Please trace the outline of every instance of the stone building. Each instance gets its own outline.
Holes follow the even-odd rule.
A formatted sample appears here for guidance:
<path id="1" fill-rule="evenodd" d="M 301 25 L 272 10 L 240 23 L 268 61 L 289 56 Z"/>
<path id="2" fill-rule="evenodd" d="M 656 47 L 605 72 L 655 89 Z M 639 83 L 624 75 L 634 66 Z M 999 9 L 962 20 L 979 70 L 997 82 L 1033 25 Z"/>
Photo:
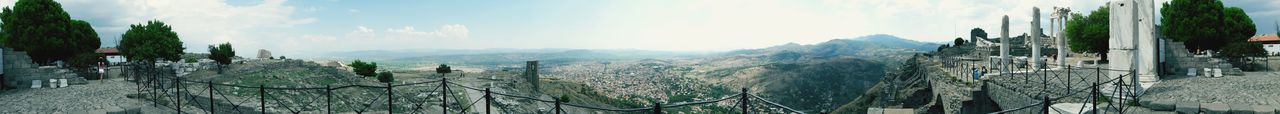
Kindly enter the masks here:
<path id="1" fill-rule="evenodd" d="M 260 59 L 269 59 L 273 57 L 270 51 L 264 49 L 260 49 L 258 52 L 258 54 L 257 58 Z"/>

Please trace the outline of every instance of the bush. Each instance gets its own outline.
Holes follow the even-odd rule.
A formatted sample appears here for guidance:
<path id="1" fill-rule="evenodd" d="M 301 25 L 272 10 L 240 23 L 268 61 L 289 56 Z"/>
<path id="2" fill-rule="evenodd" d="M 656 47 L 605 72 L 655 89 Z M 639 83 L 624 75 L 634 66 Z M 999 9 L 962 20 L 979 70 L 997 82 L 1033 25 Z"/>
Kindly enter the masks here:
<path id="1" fill-rule="evenodd" d="M 359 60 L 355 60 L 350 64 L 348 66 L 352 67 L 354 72 L 358 75 L 369 77 L 372 76 L 376 76 L 377 63 L 371 62 L 366 62 L 368 63 Z"/>
<path id="2" fill-rule="evenodd" d="M 567 103 L 571 101 L 572 97 L 573 96 L 565 95 L 561 95 L 558 99 L 559 101 L 563 103 Z"/>
<path id="3" fill-rule="evenodd" d="M 385 72 L 378 73 L 378 75 L 377 77 L 380 83 L 381 82 L 388 83 L 394 81 L 393 74 L 391 72 L 383 71 Z"/>
<path id="4" fill-rule="evenodd" d="M 81 69 L 92 68 L 98 66 L 98 62 L 106 62 L 106 60 L 99 57 L 104 57 L 104 55 L 103 54 L 93 53 L 81 53 L 71 58 L 68 62 L 70 66 L 77 69 Z"/>

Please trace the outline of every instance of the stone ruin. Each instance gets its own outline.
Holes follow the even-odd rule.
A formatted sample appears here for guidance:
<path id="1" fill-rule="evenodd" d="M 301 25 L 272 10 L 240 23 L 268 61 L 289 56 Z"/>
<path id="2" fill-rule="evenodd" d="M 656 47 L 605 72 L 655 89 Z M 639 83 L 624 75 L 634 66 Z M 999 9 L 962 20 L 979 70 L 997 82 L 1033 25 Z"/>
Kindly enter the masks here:
<path id="1" fill-rule="evenodd" d="M 76 85 L 87 84 L 87 80 L 84 78 L 77 75 L 70 70 L 54 66 L 41 66 L 34 63 L 30 58 L 26 52 L 16 51 L 10 48 L 2 48 L 3 52 L 2 56 L 3 62 L 4 84 L 8 87 L 26 88 L 29 87 L 33 88 L 62 87 L 70 85 Z"/>
<path id="2" fill-rule="evenodd" d="M 260 59 L 269 59 L 273 57 L 271 52 L 267 50 L 263 49 L 261 49 L 258 51 L 258 55 L 257 58 Z"/>

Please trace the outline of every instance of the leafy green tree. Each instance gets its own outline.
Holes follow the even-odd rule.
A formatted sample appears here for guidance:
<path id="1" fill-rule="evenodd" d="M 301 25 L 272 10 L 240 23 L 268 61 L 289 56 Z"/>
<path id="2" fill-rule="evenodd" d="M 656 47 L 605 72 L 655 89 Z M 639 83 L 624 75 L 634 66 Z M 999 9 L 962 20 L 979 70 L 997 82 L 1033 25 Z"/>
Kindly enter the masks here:
<path id="1" fill-rule="evenodd" d="M 448 65 L 442 64 L 436 68 L 436 72 L 439 74 L 447 74 L 452 72 L 452 70 Z"/>
<path id="2" fill-rule="evenodd" d="M 393 81 L 394 81 L 393 74 L 390 72 L 385 71 L 378 73 L 377 79 L 378 77 L 379 82 L 389 83 Z"/>
<path id="3" fill-rule="evenodd" d="M 1177 41 L 1186 42 L 1188 48 L 1194 50 L 1217 50 L 1228 44 L 1245 41 L 1256 32 L 1255 26 L 1250 18 L 1244 13 L 1242 9 L 1234 7 L 1230 8 L 1225 8 L 1220 0 L 1174 0 L 1165 3 L 1161 9 L 1161 26 L 1160 31 L 1167 37 Z"/>
<path id="4" fill-rule="evenodd" d="M 1109 8 L 1104 6 L 1097 9 L 1098 10 L 1093 11 L 1087 16 L 1083 16 L 1080 14 L 1072 14 L 1071 18 L 1067 23 L 1065 30 L 1066 37 L 1068 38 L 1068 45 L 1073 52 L 1079 52 L 1096 53 L 1100 55 L 1102 60 L 1107 60 L 1106 54 L 1108 50 L 1109 31 Z"/>
<path id="5" fill-rule="evenodd" d="M 959 37 L 955 38 L 953 42 L 955 46 L 960 46 L 966 44 L 966 41 L 962 38 Z"/>
<path id="6" fill-rule="evenodd" d="M 220 75 L 223 71 L 223 67 L 224 67 L 232 62 L 232 57 L 236 56 L 234 51 L 230 43 L 221 43 L 223 44 L 213 45 L 208 45 L 209 53 L 211 53 L 207 56 L 211 59 L 215 61 L 219 64 L 218 68 L 218 72 Z"/>
<path id="7" fill-rule="evenodd" d="M 280 56 L 279 59 L 287 59 L 286 56 Z"/>
<path id="8" fill-rule="evenodd" d="M 1226 46 L 1221 49 L 1222 50 L 1219 55 L 1227 59 L 1228 62 L 1232 62 L 1232 65 L 1238 68 L 1248 71 L 1254 71 L 1259 70 L 1257 66 L 1246 62 L 1246 57 L 1260 57 L 1265 56 L 1266 52 L 1261 43 L 1251 42 L 1236 42 Z"/>
<path id="9" fill-rule="evenodd" d="M 149 21 L 145 24 L 139 24 L 131 25 L 129 30 L 126 31 L 122 36 L 119 48 L 123 56 L 124 56 L 131 61 L 136 61 L 153 62 L 158 60 L 175 61 L 180 60 L 184 49 L 183 45 L 176 33 L 172 30 L 170 26 L 166 25 L 162 22 L 152 20 L 154 21 Z"/>
<path id="10" fill-rule="evenodd" d="M 369 77 L 372 76 L 376 76 L 377 64 L 378 63 L 370 62 L 366 62 L 358 60 L 356 60 L 347 66 L 353 67 L 353 72 L 354 72 L 358 75 Z"/>
<path id="11" fill-rule="evenodd" d="M 4 24 L 0 26 L 5 34 L 0 40 L 7 46 L 18 50 L 27 51 L 34 62 L 45 64 L 55 61 L 66 60 L 74 56 L 84 53 L 90 53 L 101 45 L 96 32 L 87 22 L 80 20 L 74 20 L 70 18 L 68 13 L 61 8 L 60 4 L 52 0 L 22 0 L 15 3 L 14 7 L 6 7 L 0 14 L 0 19 Z"/>

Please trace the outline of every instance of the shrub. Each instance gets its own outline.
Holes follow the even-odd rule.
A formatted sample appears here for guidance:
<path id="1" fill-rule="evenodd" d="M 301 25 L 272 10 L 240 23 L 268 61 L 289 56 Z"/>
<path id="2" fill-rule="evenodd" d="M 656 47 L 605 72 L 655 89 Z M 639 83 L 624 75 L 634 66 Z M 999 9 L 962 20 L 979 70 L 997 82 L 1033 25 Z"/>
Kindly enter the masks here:
<path id="1" fill-rule="evenodd" d="M 394 81 L 393 74 L 390 72 L 385 71 L 378 73 L 377 77 L 380 83 L 381 82 L 388 83 Z"/>
<path id="2" fill-rule="evenodd" d="M 358 75 L 369 77 L 370 76 L 376 76 L 377 63 L 371 62 L 364 62 L 359 60 L 355 60 L 350 64 L 348 66 L 352 67 L 354 72 Z"/>

